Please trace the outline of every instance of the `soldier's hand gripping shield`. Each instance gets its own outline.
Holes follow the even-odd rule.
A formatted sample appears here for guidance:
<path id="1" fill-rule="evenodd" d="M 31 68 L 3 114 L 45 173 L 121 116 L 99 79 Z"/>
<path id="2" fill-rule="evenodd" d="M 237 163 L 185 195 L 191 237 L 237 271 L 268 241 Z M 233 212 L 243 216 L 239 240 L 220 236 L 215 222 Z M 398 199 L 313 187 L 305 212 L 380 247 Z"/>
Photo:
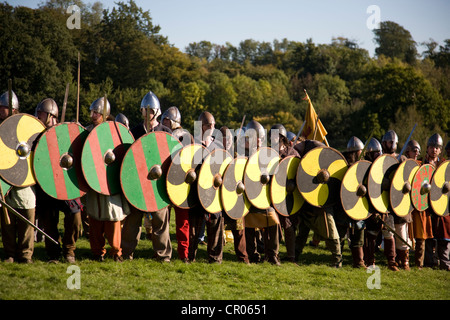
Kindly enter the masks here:
<path id="1" fill-rule="evenodd" d="M 166 183 L 167 192 L 172 203 L 176 206 L 183 209 L 188 209 L 196 206 L 199 202 L 197 190 L 198 176 L 203 160 L 209 153 L 207 149 L 203 145 L 197 144 L 192 144 L 185 146 L 176 153 L 171 163 L 167 174 Z"/>
<path id="2" fill-rule="evenodd" d="M 220 198 L 220 188 L 223 183 L 223 175 L 228 165 L 233 159 L 231 155 L 226 151 L 222 149 L 215 149 L 205 157 L 201 166 L 198 178 L 198 182 L 197 186 L 198 190 L 198 196 L 201 204 L 206 211 L 210 213 L 220 213 L 223 209 L 223 204 Z"/>
<path id="3" fill-rule="evenodd" d="M 36 118 L 27 114 L 17 114 L 9 117 L 0 124 L 0 174 L 5 181 L 13 186 L 22 187 L 30 186 L 36 184 L 35 176 L 32 167 L 35 145 L 41 133 L 45 130 L 45 126 Z"/>
<path id="4" fill-rule="evenodd" d="M 81 161 L 84 176 L 89 186 L 95 191 L 101 194 L 108 195 L 113 195 L 121 192 L 120 177 L 120 170 L 123 158 L 129 147 L 133 144 L 134 140 L 133 136 L 129 130 L 123 124 L 113 121 L 106 121 L 96 126 L 89 134 L 83 147 Z"/>
<path id="5" fill-rule="evenodd" d="M 80 125 L 76 123 L 61 123 L 47 129 L 39 140 L 36 147 L 34 157 L 33 166 L 37 182 L 48 195 L 59 200 L 70 200 L 84 196 L 89 189 L 89 187 L 83 175 L 81 163 L 81 157 L 83 146 L 89 133 Z"/>
<path id="6" fill-rule="evenodd" d="M 267 147 L 262 147 L 249 157 L 244 174 L 244 178 L 245 192 L 250 203 L 257 208 L 262 209 L 267 209 L 271 206 L 270 191 L 270 181 L 274 173 L 280 158 L 278 152 L 271 148 Z"/>
<path id="7" fill-rule="evenodd" d="M 393 155 L 383 154 L 375 159 L 370 168 L 368 182 L 368 193 L 372 204 L 377 211 L 381 213 L 386 213 L 390 212 L 390 188 L 392 179 L 399 164 L 398 160 Z"/>
<path id="8" fill-rule="evenodd" d="M 339 199 L 341 182 L 348 168 L 347 162 L 342 154 L 338 151 L 330 147 L 318 147 L 309 151 L 301 160 L 297 172 L 296 180 L 300 192 L 304 199 L 310 204 L 317 207 L 326 207 L 334 205 Z"/>
<path id="9" fill-rule="evenodd" d="M 436 169 L 433 165 L 429 164 L 422 164 L 419 168 L 414 176 L 412 184 L 411 196 L 413 205 L 418 211 L 423 211 L 429 208 L 429 194 L 431 190 L 431 183 L 433 175 Z"/>
<path id="10" fill-rule="evenodd" d="M 430 203 L 433 210 L 437 215 L 441 216 L 445 216 L 449 214 L 450 204 L 450 160 L 447 160 L 441 163 L 434 173 L 432 178 L 431 185 L 431 189 L 429 197 Z"/>
<path id="11" fill-rule="evenodd" d="M 390 202 L 392 209 L 396 215 L 400 217 L 404 217 L 413 211 L 414 208 L 412 204 L 411 197 L 411 192 L 413 180 L 415 174 L 419 168 L 419 164 L 415 160 L 411 159 L 408 159 L 400 163 L 393 177 L 390 189 Z"/>
<path id="12" fill-rule="evenodd" d="M 364 160 L 360 160 L 349 167 L 343 178 L 340 191 L 341 202 L 344 210 L 351 219 L 358 220 L 366 220 L 374 211 L 371 205 L 367 190 L 368 177 L 371 164 L 371 162 Z"/>
<path id="13" fill-rule="evenodd" d="M 300 162 L 300 158 L 295 156 L 287 156 L 279 162 L 272 179 L 270 191 L 271 199 L 274 208 L 280 215 L 287 216 L 294 214 L 300 210 L 305 201 L 303 197 L 300 193 L 296 181 L 296 175 Z"/>
<path id="14" fill-rule="evenodd" d="M 171 204 L 166 188 L 166 180 L 167 172 L 172 161 L 172 157 L 182 146 L 180 142 L 170 134 L 162 131 L 157 131 L 146 134 L 135 141 L 128 150 L 123 159 L 120 174 L 120 181 L 123 192 L 129 203 L 141 211 L 152 212 L 160 210 Z"/>

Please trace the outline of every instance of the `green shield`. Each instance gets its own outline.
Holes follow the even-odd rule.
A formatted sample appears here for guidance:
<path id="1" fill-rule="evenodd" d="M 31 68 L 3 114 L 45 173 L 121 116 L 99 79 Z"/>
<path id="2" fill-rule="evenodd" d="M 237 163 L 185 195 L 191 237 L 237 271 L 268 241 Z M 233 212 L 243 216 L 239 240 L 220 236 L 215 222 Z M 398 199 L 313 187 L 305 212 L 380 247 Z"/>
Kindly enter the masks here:
<path id="1" fill-rule="evenodd" d="M 81 156 L 83 145 L 89 132 L 85 130 L 82 126 L 76 123 L 61 123 L 46 130 L 38 142 L 35 151 L 33 166 L 37 182 L 48 195 L 59 200 L 70 200 L 81 197 L 86 194 L 89 189 L 82 172 L 81 163 Z"/>
<path id="2" fill-rule="evenodd" d="M 128 201 L 135 207 L 141 211 L 152 212 L 162 209 L 170 205 L 170 200 L 167 194 L 166 187 L 166 177 L 168 168 L 171 162 L 171 156 L 182 147 L 181 143 L 169 133 L 158 131 L 149 133 L 136 140 L 128 150 L 124 157 L 120 173 L 120 179 L 123 192 Z"/>
<path id="3" fill-rule="evenodd" d="M 89 134 L 83 147 L 81 159 L 83 174 L 89 186 L 98 193 L 106 195 L 113 195 L 121 192 L 120 179 L 120 169 L 123 158 L 126 152 L 134 141 L 133 135 L 124 125 L 118 122 L 108 121 L 102 123 L 94 128 Z"/>

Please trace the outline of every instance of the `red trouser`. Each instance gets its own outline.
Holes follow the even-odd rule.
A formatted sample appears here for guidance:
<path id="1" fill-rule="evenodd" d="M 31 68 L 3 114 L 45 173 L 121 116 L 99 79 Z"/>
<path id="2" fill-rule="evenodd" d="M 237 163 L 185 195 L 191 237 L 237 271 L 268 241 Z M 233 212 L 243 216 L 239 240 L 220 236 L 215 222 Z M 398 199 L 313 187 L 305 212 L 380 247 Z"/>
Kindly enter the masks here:
<path id="1" fill-rule="evenodd" d="M 181 260 L 188 258 L 189 238 L 189 209 L 182 209 L 175 206 L 176 228 L 176 236 L 178 245 L 177 250 L 180 261 Z"/>
<path id="2" fill-rule="evenodd" d="M 100 221 L 89 217 L 89 237 L 91 248 L 93 255 L 98 256 L 102 256 L 106 253 L 105 244 L 105 238 L 107 239 L 109 244 L 111 247 L 110 252 L 111 256 L 115 255 L 120 256 L 122 255 L 121 242 L 121 221 Z"/>

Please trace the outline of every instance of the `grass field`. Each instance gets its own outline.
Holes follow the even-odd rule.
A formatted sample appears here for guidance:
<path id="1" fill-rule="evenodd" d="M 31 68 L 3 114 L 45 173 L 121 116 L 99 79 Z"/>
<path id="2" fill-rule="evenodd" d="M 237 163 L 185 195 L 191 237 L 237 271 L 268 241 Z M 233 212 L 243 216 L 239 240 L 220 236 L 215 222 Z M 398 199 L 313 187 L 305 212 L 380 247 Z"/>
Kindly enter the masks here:
<path id="1" fill-rule="evenodd" d="M 381 252 L 377 254 L 378 271 L 372 272 L 351 268 L 351 255 L 347 245 L 345 246 L 343 267 L 339 269 L 328 267 L 330 255 L 321 242 L 318 248 L 306 247 L 302 261 L 297 265 L 290 263 L 283 263 L 279 267 L 266 263 L 246 265 L 236 262 L 232 243 L 226 243 L 223 264 L 207 264 L 206 253 L 206 246 L 200 246 L 197 262 L 190 264 L 185 264 L 177 259 L 174 226 L 174 216 L 172 212 L 171 232 L 173 247 L 172 263 L 159 263 L 150 258 L 153 254 L 151 241 L 142 238 L 137 248 L 134 260 L 118 263 L 109 258 L 102 262 L 92 262 L 89 243 L 86 238 L 81 238 L 77 243 L 77 272 L 73 272 L 68 263 L 49 264 L 47 260 L 43 242 L 35 243 L 34 264 L 0 263 L 0 299 L 5 300 L 378 300 L 450 300 L 450 272 L 427 268 L 420 270 L 414 267 L 414 253 L 411 254 L 412 267 L 410 271 L 393 272 L 387 269 L 386 260 Z M 80 283 L 80 289 L 70 289 L 70 283 Z M 380 288 L 373 288 L 375 276 L 379 280 Z M 280 257 L 285 255 L 284 242 L 280 247 Z M 0 258 L 4 257 L 3 247 L 0 243 Z M 80 282 L 71 281 L 78 273 Z"/>

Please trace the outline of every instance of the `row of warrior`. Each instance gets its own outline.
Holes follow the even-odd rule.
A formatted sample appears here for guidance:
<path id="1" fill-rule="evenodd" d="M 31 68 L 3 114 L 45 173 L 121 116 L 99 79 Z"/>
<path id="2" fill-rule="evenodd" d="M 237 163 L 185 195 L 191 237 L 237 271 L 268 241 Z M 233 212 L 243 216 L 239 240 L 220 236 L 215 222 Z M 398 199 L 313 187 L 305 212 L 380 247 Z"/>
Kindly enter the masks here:
<path id="1" fill-rule="evenodd" d="M 12 186 L 4 197 L 5 201 L 25 218 L 39 225 L 49 237 L 45 239 L 45 248 L 50 262 L 64 261 L 76 264 L 75 253 L 77 239 L 83 232 L 88 236 L 93 260 L 103 261 L 106 256 L 106 239 L 110 247 L 110 256 L 115 261 L 132 260 L 140 239 L 143 222 L 151 239 L 154 253 L 153 259 L 164 262 L 170 262 L 172 258 L 172 245 L 169 232 L 170 216 L 174 211 L 178 259 L 190 264 L 196 260 L 202 227 L 206 231 L 207 247 L 207 257 L 210 263 L 222 263 L 225 229 L 232 231 L 236 260 L 247 264 L 266 261 L 275 265 L 301 262 L 302 254 L 310 232 L 314 232 L 313 241 L 323 241 L 331 254 L 331 267 L 342 267 L 344 242 L 346 238 L 352 255 L 353 268 L 364 268 L 375 265 L 375 254 L 382 238 L 387 265 L 390 270 L 409 269 L 409 250 L 414 248 L 415 266 L 419 268 L 426 266 L 450 270 L 450 217 L 446 215 L 436 215 L 431 207 L 423 211 L 415 210 L 401 218 L 391 211 L 387 213 L 374 212 L 365 219 L 353 219 L 343 210 L 341 201 L 326 207 L 312 205 L 305 202 L 298 211 L 287 216 L 281 214 L 271 206 L 264 210 L 250 204 L 247 215 L 232 219 L 226 212 L 210 213 L 200 205 L 185 209 L 172 204 L 156 211 L 145 212 L 130 204 L 122 193 L 107 196 L 91 189 L 82 197 L 70 200 L 59 200 L 46 194 L 38 184 L 22 187 Z M 114 118 L 110 114 L 110 105 L 103 97 L 96 100 L 90 106 L 91 123 L 84 128 L 89 132 L 105 121 L 116 121 L 127 127 L 136 141 L 149 133 L 161 131 L 169 133 L 181 141 L 199 144 L 210 151 L 222 148 L 234 156 L 249 157 L 264 144 L 267 132 L 259 122 L 252 120 L 235 132 L 253 129 L 256 133 L 251 141 L 248 135 L 241 141 L 234 142 L 242 145 L 243 154 L 238 155 L 232 144 L 235 137 L 227 127 L 220 127 L 220 135 L 215 135 L 215 117 L 209 112 L 203 111 L 197 120 L 201 122 L 202 132 L 201 139 L 187 135 L 181 124 L 181 115 L 179 109 L 173 106 L 162 113 L 159 100 L 151 90 L 143 98 L 140 107 L 143 121 L 130 129 L 126 115 L 120 114 Z M 342 154 L 348 167 L 363 159 L 372 163 L 383 154 L 398 156 L 401 162 L 413 158 L 419 165 L 430 164 L 436 168 L 450 157 L 450 142 L 443 148 L 443 138 L 437 133 L 429 137 L 424 155 L 420 161 L 421 147 L 417 141 L 411 140 L 407 143 L 403 156 L 396 153 L 398 138 L 394 131 L 390 130 L 382 137 L 381 143 L 373 137 L 364 144 L 356 137 L 351 138 Z M 1 215 L 1 232 L 5 262 L 31 263 L 34 249 L 35 228 L 7 211 Z M 281 159 L 292 156 L 301 159 L 312 149 L 326 146 L 319 141 L 306 139 L 286 130 L 282 124 L 275 124 L 268 133 L 272 142 L 277 140 L 276 151 Z M 58 107 L 54 99 L 46 98 L 37 105 L 34 116 L 42 122 L 47 129 L 58 124 Z M 9 98 L 9 90 L 0 97 L 0 124 L 12 114 L 19 114 L 19 101 L 14 93 Z M 61 239 L 58 229 L 60 212 L 64 212 L 64 231 Z M 286 247 L 286 256 L 280 258 L 279 249 L 282 238 Z M 440 155 L 444 148 L 446 155 Z"/>

